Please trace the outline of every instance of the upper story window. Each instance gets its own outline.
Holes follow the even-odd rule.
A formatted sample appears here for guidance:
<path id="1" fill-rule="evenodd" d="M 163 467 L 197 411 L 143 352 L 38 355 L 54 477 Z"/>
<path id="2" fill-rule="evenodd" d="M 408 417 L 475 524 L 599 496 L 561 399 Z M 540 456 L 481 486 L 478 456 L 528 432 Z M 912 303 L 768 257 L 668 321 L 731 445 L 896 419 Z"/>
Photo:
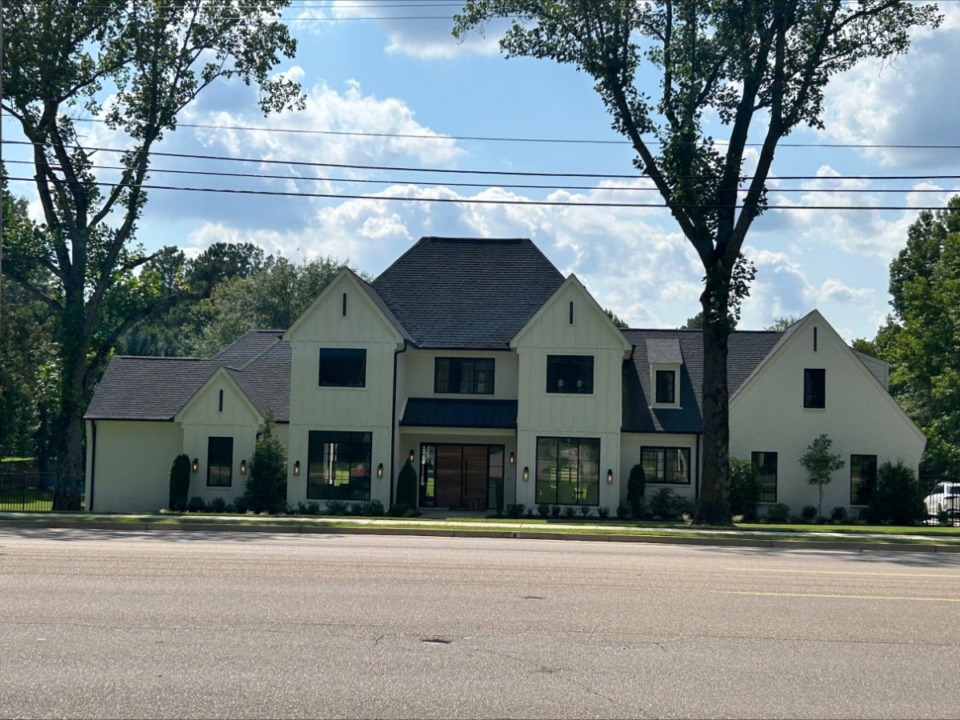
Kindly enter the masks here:
<path id="1" fill-rule="evenodd" d="M 326 387 L 365 387 L 366 361 L 366 349 L 321 348 L 319 352 L 319 385 Z"/>
<path id="2" fill-rule="evenodd" d="M 547 355 L 547 377 L 546 392 L 551 393 L 558 393 L 589 394 L 593 392 L 594 372 L 594 357 L 587 355 Z"/>
<path id="3" fill-rule="evenodd" d="M 461 358 L 439 357 L 435 359 L 435 378 L 434 393 L 469 394 L 494 394 L 494 371 L 495 361 L 491 358 L 476 359 L 472 358 Z"/>
<path id="4" fill-rule="evenodd" d="M 804 370 L 804 408 L 825 408 L 825 369 L 812 369 L 808 368 Z"/>
<path id="5" fill-rule="evenodd" d="M 679 367 L 652 367 L 653 405 L 659 407 L 679 407 Z"/>

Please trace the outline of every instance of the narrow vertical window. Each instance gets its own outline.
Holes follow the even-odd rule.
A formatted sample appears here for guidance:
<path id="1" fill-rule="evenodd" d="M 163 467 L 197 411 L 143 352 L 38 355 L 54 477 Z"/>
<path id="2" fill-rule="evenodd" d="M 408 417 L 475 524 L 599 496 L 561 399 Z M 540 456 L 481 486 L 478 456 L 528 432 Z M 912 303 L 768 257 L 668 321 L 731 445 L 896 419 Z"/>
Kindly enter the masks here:
<path id="1" fill-rule="evenodd" d="M 223 412 L 223 397 L 224 393 L 222 389 L 220 389 L 219 392 L 219 412 Z"/>
<path id="2" fill-rule="evenodd" d="M 818 343 L 817 342 L 818 338 L 817 333 L 817 329 L 816 325 L 813 329 L 813 351 L 817 353 L 817 347 Z"/>
<path id="3" fill-rule="evenodd" d="M 574 302 L 570 300 L 569 305 L 569 324 L 573 325 L 574 321 Z"/>
<path id="4" fill-rule="evenodd" d="M 346 318 L 347 312 L 347 293 L 342 293 L 342 316 Z"/>

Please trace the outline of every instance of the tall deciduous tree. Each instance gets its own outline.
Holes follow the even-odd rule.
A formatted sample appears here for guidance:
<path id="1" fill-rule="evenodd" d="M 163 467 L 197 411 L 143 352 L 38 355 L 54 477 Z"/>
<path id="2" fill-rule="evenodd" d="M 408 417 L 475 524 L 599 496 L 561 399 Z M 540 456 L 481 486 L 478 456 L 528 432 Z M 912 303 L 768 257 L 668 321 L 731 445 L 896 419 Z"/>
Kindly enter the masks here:
<path id="1" fill-rule="evenodd" d="M 16 119 L 32 147 L 33 177 L 46 223 L 37 241 L 8 247 L 9 273 L 32 295 L 48 305 L 59 317 L 61 369 L 59 473 L 75 488 L 55 498 L 57 508 L 78 507 L 78 481 L 83 472 L 82 417 L 86 393 L 107 358 L 116 339 L 160 303 L 173 303 L 177 294 L 164 293 L 156 274 L 139 272 L 151 258 L 133 243 L 146 198 L 142 185 L 147 179 L 152 149 L 165 133 L 175 130 L 178 113 L 216 80 L 231 79 L 259 86 L 263 112 L 292 108 L 302 102 L 299 87 L 287 78 L 270 76 L 281 56 L 292 57 L 296 44 L 277 17 L 289 0 L 48 0 L 20 3 L 2 15 L 7 62 L 3 65 L 3 110 Z M 119 132 L 126 150 L 121 156 L 122 171 L 116 184 L 102 185 L 97 181 L 91 148 L 85 148 L 72 119 L 82 113 L 103 117 L 109 129 Z M 27 270 L 40 266 L 49 284 L 37 285 Z"/>
<path id="2" fill-rule="evenodd" d="M 736 270 L 747 231 L 766 206 L 766 183 L 779 141 L 799 126 L 822 126 L 824 91 L 830 77 L 869 57 L 884 58 L 906 51 L 913 26 L 939 24 L 936 8 L 898 0 L 665 0 L 469 0 L 455 21 L 454 34 L 459 37 L 499 16 L 515 20 L 500 44 L 507 56 L 528 56 L 572 64 L 593 78 L 596 90 L 612 116 L 614 128 L 628 138 L 636 154 L 636 168 L 651 180 L 701 261 L 705 274 L 702 296 L 704 352 L 703 395 L 703 483 L 698 515 L 699 522 L 729 523 L 729 439 L 726 365 L 731 303 L 742 297 L 749 278 Z M 748 140 L 760 143 L 754 172 L 745 177 L 744 162 Z M 715 117 L 726 131 L 726 143 L 718 143 L 704 125 Z"/>

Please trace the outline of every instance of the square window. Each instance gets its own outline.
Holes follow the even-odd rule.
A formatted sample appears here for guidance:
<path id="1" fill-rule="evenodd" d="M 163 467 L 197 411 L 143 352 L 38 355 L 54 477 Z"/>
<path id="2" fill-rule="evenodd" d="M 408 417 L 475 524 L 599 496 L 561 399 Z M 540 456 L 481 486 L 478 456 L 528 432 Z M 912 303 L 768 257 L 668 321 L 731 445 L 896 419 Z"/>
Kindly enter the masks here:
<path id="1" fill-rule="evenodd" d="M 538 437 L 537 442 L 536 494 L 537 504 L 578 505 L 598 505 L 600 480 L 600 440 L 582 438 Z"/>
<path id="2" fill-rule="evenodd" d="M 232 459 L 233 437 L 208 437 L 207 471 L 207 486 L 214 487 L 230 487 L 232 483 Z"/>
<path id="3" fill-rule="evenodd" d="M 586 355 L 547 355 L 547 381 L 546 392 L 553 393 L 593 394 L 594 362 L 594 357 Z"/>
<path id="4" fill-rule="evenodd" d="M 319 352 L 319 386 L 326 387 L 365 387 L 366 349 L 322 348 Z"/>
<path id="5" fill-rule="evenodd" d="M 370 500 L 372 443 L 372 434 L 360 432 L 338 432 L 310 431 L 308 437 L 307 498 L 327 500 Z"/>
<path id="6" fill-rule="evenodd" d="M 804 408 L 825 408 L 825 369 L 804 369 Z"/>

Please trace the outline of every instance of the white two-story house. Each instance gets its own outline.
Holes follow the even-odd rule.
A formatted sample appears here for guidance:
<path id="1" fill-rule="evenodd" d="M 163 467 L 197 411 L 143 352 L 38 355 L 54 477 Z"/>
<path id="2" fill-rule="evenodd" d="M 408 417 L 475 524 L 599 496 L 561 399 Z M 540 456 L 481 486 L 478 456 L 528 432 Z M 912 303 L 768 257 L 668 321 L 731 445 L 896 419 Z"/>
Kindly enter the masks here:
<path id="1" fill-rule="evenodd" d="M 114 357 L 87 411 L 87 509 L 99 511 L 156 510 L 167 503 L 169 469 L 176 454 L 187 453 L 193 468 L 190 496 L 231 501 L 243 493 L 247 465 L 265 416 L 272 411 L 288 455 L 287 502 L 380 500 L 387 507 L 395 500 L 397 474 L 410 461 L 419 475 L 419 507 L 483 511 L 497 507 L 496 489 L 502 480 L 505 503 L 614 509 L 625 496 L 628 473 L 635 464 L 643 465 L 650 493 L 664 486 L 696 499 L 700 481 L 702 344 L 699 331 L 619 330 L 574 275 L 565 279 L 529 239 L 459 239 L 424 237 L 370 284 L 345 268 L 289 329 L 250 332 L 212 359 Z M 815 500 L 816 490 L 808 486 L 797 459 L 817 433 L 827 432 L 849 464 L 828 487 L 824 506 L 863 504 L 861 487 L 880 461 L 900 459 L 916 469 L 926 440 L 886 391 L 886 364 L 854 353 L 816 311 L 785 332 L 735 332 L 730 340 L 731 455 L 754 461 L 763 472 L 763 502 L 786 502 L 796 511 Z"/>

